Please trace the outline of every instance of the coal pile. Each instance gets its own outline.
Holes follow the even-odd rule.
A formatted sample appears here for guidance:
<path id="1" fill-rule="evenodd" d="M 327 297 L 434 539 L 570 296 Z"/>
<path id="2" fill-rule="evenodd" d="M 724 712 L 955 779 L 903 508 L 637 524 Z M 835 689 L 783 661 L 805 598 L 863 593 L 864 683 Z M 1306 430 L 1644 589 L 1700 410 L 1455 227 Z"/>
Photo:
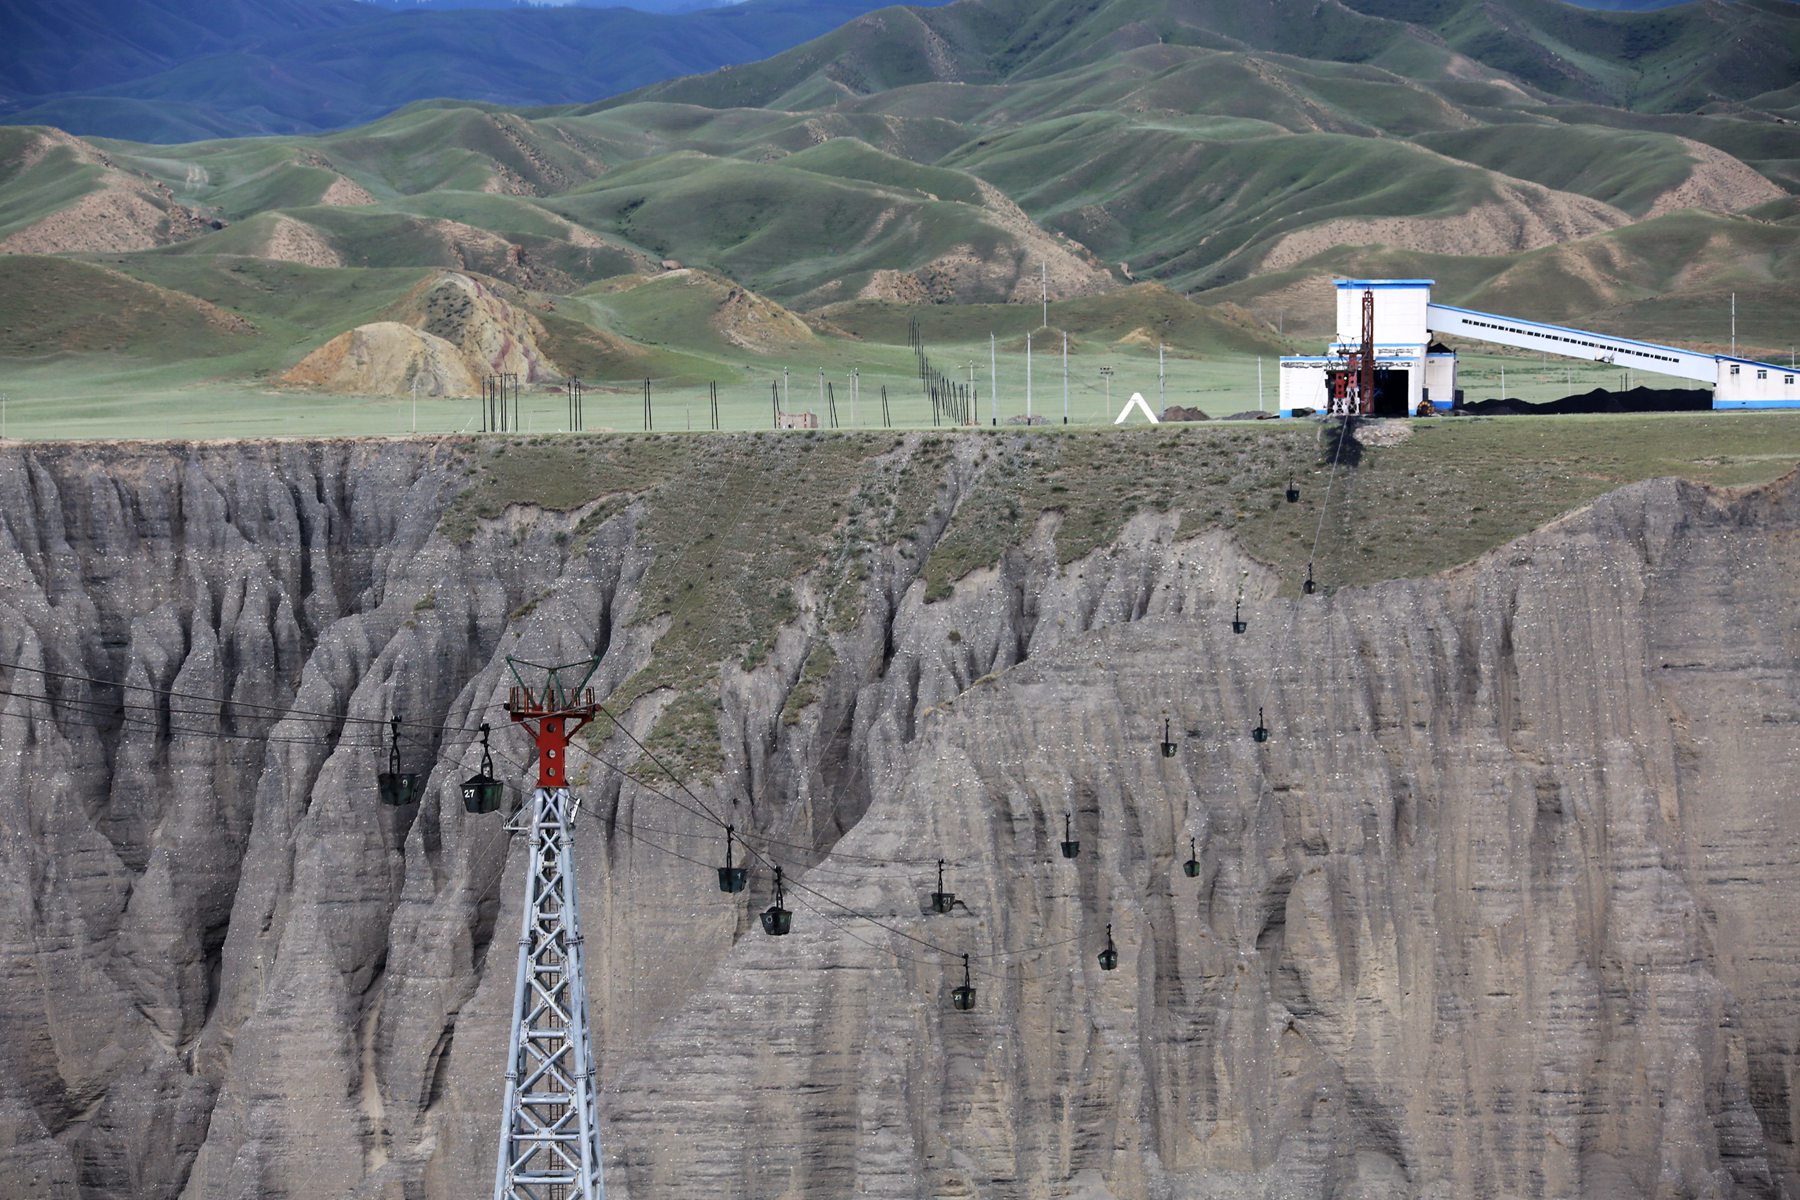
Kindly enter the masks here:
<path id="1" fill-rule="evenodd" d="M 1490 399 L 1465 404 L 1455 411 L 1472 415 L 1521 415 L 1678 412 L 1711 410 L 1713 395 L 1709 389 L 1655 389 L 1641 386 L 1624 391 L 1600 389 L 1539 404 L 1535 404 L 1512 398 Z"/>

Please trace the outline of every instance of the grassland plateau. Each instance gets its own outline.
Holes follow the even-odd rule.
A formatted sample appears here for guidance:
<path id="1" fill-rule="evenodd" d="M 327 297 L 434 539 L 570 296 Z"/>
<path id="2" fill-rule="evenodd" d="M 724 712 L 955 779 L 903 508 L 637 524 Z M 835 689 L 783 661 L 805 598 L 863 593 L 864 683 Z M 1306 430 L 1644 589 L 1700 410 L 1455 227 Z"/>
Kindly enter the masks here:
<path id="1" fill-rule="evenodd" d="M 893 424 L 931 423 L 908 330 L 917 320 L 933 367 L 976 391 L 982 419 L 1108 420 L 1130 391 L 1220 415 L 1258 407 L 1259 366 L 1284 350 L 1315 346 L 1330 325 L 1328 278 L 1343 274 L 1432 276 L 1447 301 L 1703 348 L 1728 346 L 1733 295 L 1739 352 L 1777 359 L 1795 340 L 1800 9 L 1778 0 L 1711 0 L 1645 12 L 1597 12 L 1545 0 L 1364 0 L 1338 5 L 965 0 L 941 7 L 881 9 L 777 56 L 596 101 L 522 109 L 435 99 L 344 132 L 149 145 L 24 126 L 0 128 L 0 324 L 11 436 L 447 432 L 480 427 L 471 382 L 502 369 L 522 376 L 521 427 L 566 427 L 565 378 L 588 382 L 587 428 L 641 428 L 647 380 L 657 429 L 710 428 L 715 383 L 723 427 L 768 427 L 774 402 L 864 427 Z M 1643 380 L 1500 354 L 1465 361 L 1465 390 L 1535 399 Z"/>

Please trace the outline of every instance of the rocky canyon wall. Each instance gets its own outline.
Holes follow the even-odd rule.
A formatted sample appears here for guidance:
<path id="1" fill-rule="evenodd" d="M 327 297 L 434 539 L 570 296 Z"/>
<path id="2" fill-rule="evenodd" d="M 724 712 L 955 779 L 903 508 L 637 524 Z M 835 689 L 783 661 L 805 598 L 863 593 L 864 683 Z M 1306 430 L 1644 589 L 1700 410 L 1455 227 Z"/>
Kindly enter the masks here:
<path id="1" fill-rule="evenodd" d="M 792 605 L 759 649 L 708 668 L 720 764 L 680 792 L 609 727 L 581 766 L 578 858 L 611 1196 L 1181 1200 L 1296 1197 L 1780 1197 L 1800 1195 L 1800 1001 L 1800 481 L 1729 494 L 1666 480 L 1631 486 L 1453 572 L 1294 599 L 1222 532 L 1183 533 L 1179 513 L 1138 513 L 1096 551 L 1060 562 L 1054 514 L 931 604 L 920 567 L 974 485 L 978 437 L 931 458 L 909 436 L 868 469 L 928 471 L 930 501 L 838 575 L 817 564 L 792 578 Z M 479 759 L 467 729 L 503 719 L 507 654 L 553 663 L 599 653 L 603 695 L 639 675 L 679 617 L 646 598 L 661 544 L 645 498 L 503 508 L 453 528 L 470 469 L 455 443 L 7 447 L 0 458 L 0 877 L 0 1198 L 211 1200 L 327 1196 L 462 1200 L 490 1194 L 524 854 L 498 817 L 465 814 L 455 787 Z M 724 845 L 698 802 L 731 819 L 762 852 L 747 898 L 719 894 L 709 871 Z M 406 767 L 430 772 L 416 809 L 377 804 L 385 716 L 407 719 Z M 800 880 L 793 937 L 760 934 L 772 860 Z M 645 738 L 680 697 L 640 688 L 621 717 Z M 947 916 L 925 911 L 940 857 L 963 904 Z M 963 952 L 972 956 L 976 1011 L 949 1010 Z M 495 739 L 508 781 L 522 778 L 523 738 Z M 1242 580 L 1248 632 L 1227 624 Z M 1109 925 L 1122 963 L 1098 970 Z M 1083 849 L 1059 855 L 1066 815 Z M 1156 750 L 1166 715 L 1179 750 Z"/>

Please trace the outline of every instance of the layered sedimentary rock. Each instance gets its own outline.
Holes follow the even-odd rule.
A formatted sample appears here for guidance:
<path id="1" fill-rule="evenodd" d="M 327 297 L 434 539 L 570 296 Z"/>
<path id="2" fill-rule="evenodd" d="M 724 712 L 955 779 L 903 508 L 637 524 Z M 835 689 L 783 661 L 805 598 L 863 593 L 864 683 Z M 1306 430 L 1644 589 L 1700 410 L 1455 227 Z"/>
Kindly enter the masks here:
<path id="1" fill-rule="evenodd" d="M 1453 573 L 1293 600 L 1220 534 L 1177 539 L 1177 517 L 1141 513 L 1112 544 L 1060 566 L 1048 523 L 931 605 L 918 566 L 962 495 L 951 458 L 931 513 L 863 564 L 856 620 L 834 623 L 808 577 L 764 660 L 724 663 L 717 675 L 723 770 L 693 789 L 802 880 L 792 938 L 753 931 L 770 882 L 759 862 L 746 905 L 712 887 L 718 830 L 644 785 L 588 761 L 578 852 L 612 1195 L 770 1197 L 1785 1196 L 1800 1192 L 1794 1129 L 1800 932 L 1786 914 L 1800 887 L 1799 483 L 1731 495 L 1666 481 L 1628 488 Z M 598 652 L 603 693 L 647 663 L 664 623 L 645 618 L 643 506 L 506 511 L 458 542 L 439 526 L 465 476 L 454 445 L 326 444 L 8 450 L 0 456 L 0 663 L 0 976 L 0 1197 L 482 1197 L 490 1188 L 522 850 L 494 818 L 465 815 L 454 787 L 476 762 L 467 729 L 500 713 L 508 653 L 554 662 Z M 408 768 L 432 770 L 417 810 L 376 804 L 383 717 L 406 717 Z M 821 640 L 836 656 L 807 703 L 789 705 Z M 962 953 L 972 954 L 977 1010 L 949 1011 Z M 963 906 L 926 915 L 939 857 Z M 644 735 L 669 697 L 650 692 L 623 717 Z M 1248 632 L 1226 624 L 1244 570 Z M 614 764 L 635 759 L 616 734 L 597 750 Z M 1097 968 L 1109 924 L 1122 965 Z M 155 693 L 96 688 L 86 678 L 127 680 Z M 1066 814 L 1082 853 L 1058 854 Z M 1156 751 L 1166 714 L 1179 752 Z M 500 741 L 515 779 L 522 745 Z"/>

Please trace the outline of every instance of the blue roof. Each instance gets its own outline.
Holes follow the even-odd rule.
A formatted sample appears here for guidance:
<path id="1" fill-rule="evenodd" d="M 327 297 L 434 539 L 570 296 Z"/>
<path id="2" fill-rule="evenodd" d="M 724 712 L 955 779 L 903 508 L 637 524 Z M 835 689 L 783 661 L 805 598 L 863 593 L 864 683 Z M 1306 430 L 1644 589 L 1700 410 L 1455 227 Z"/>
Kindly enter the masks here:
<path id="1" fill-rule="evenodd" d="M 1340 279 L 1335 281 L 1337 287 L 1341 289 L 1348 288 L 1422 287 L 1430 287 L 1436 281 L 1428 279 L 1400 279 L 1368 280 Z"/>
<path id="2" fill-rule="evenodd" d="M 1739 358 L 1728 355 L 1715 355 L 1714 357 L 1722 362 L 1750 365 L 1762 368 L 1778 370 L 1786 374 L 1796 373 L 1795 366 L 1783 366 L 1758 360 Z"/>

